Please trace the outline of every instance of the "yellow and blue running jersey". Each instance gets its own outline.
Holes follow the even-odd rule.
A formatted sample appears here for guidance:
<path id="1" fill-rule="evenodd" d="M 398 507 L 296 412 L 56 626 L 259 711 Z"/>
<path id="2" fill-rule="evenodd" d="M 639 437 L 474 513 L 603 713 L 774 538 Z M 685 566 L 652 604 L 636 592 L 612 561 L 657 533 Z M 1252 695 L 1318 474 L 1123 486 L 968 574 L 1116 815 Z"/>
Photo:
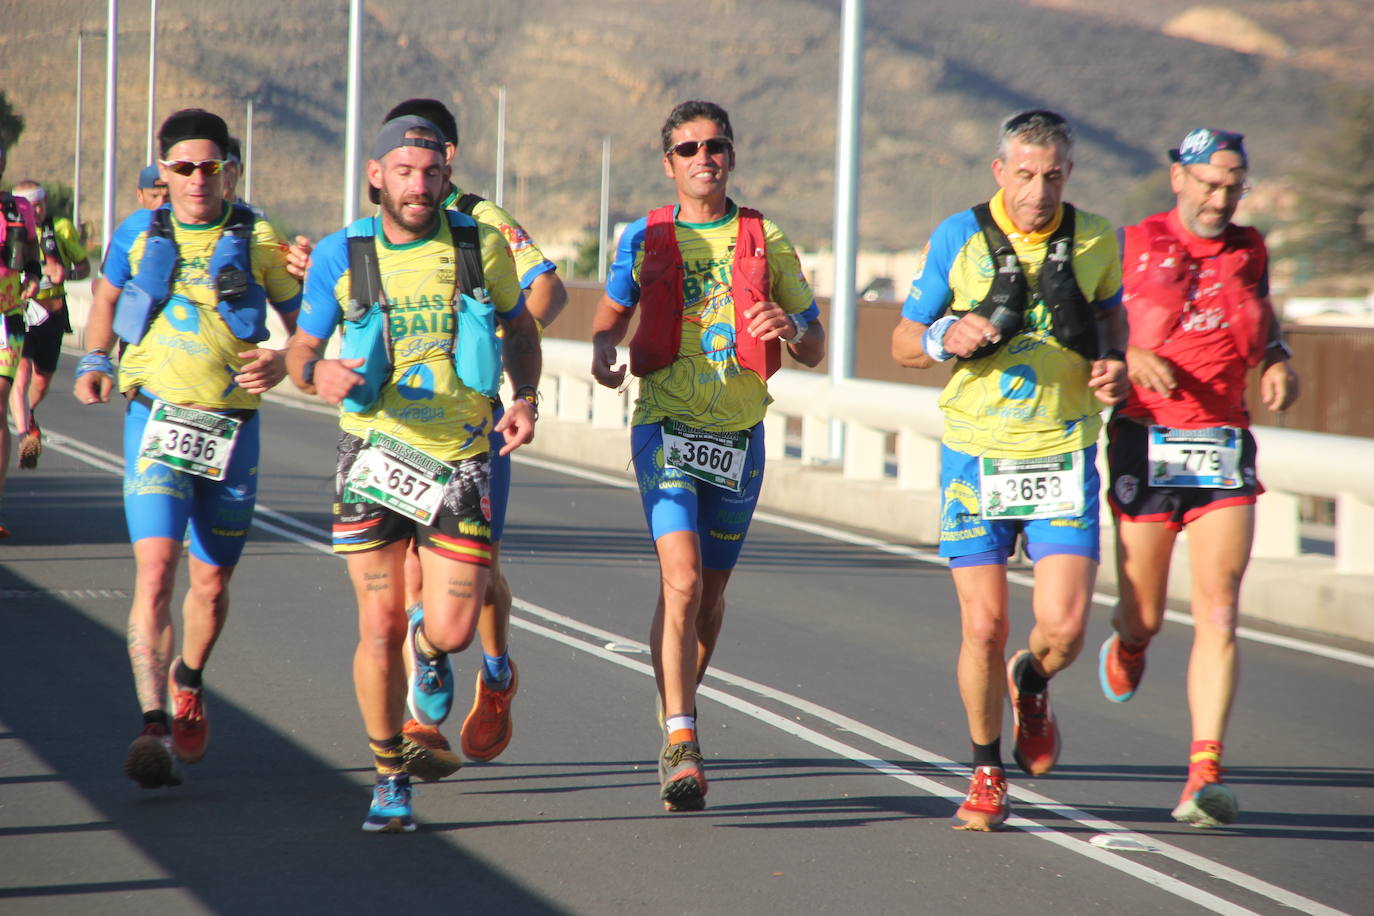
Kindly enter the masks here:
<path id="1" fill-rule="evenodd" d="M 505 240 L 515 261 L 515 267 L 521 288 L 528 289 L 537 276 L 556 269 L 555 265 L 547 259 L 528 232 L 505 210 L 490 200 L 482 199 L 474 205 L 470 214 L 475 221 L 496 228 Z M 466 192 L 452 184 L 450 193 L 443 203 L 445 209 L 456 209 L 459 200 Z"/>
<path id="2" fill-rule="evenodd" d="M 217 311 L 215 282 L 208 267 L 231 210 L 226 206 L 224 216 L 214 224 L 195 225 L 170 220 L 178 257 L 171 284 L 171 297 L 150 325 L 140 343 L 127 346 L 119 362 L 119 387 L 122 392 L 140 386 L 171 403 L 221 409 L 254 409 L 261 397 L 238 388 L 232 379 L 247 361 L 237 354 L 260 346 L 235 337 Z M 266 220 L 255 220 L 250 260 L 253 279 L 266 290 L 268 299 L 279 313 L 292 314 L 299 306 L 301 284 L 286 271 L 286 243 Z M 138 273 L 153 211 L 139 210 L 124 220 L 113 235 L 103 267 L 104 280 L 119 289 Z"/>
<path id="3" fill-rule="evenodd" d="M 1048 227 L 1036 233 L 1020 233 L 1005 212 L 1001 190 L 990 200 L 992 215 L 1012 243 L 1029 283 L 1029 302 L 1022 329 L 991 355 L 959 362 L 939 401 L 945 417 L 944 445 L 962 453 L 992 457 L 1042 457 L 1084 448 L 1096 442 L 1100 429 L 1100 404 L 1088 386 L 1091 363 L 1056 340 L 1050 331 L 1050 313 L 1040 293 L 1038 281 L 1050 238 L 1058 227 L 1062 211 Z M 944 220 L 934 232 L 925 250 L 923 264 L 902 307 L 902 317 L 928 326 L 949 310 L 956 314 L 975 308 L 990 291 L 995 271 L 991 254 L 972 210 L 964 210 Z M 1115 233 L 1106 218 L 1077 209 L 1072 260 L 1075 278 L 1086 299 L 1101 311 L 1120 307 L 1122 278 L 1119 249 Z"/>
<path id="4" fill-rule="evenodd" d="M 742 371 L 736 358 L 732 268 L 734 247 L 738 232 L 738 208 L 732 203 L 725 217 L 706 224 L 675 222 L 676 238 L 684 264 L 683 287 L 683 331 L 677 360 L 641 379 L 632 422 L 637 425 L 675 418 L 702 429 L 722 432 L 749 429 L 763 419 L 770 401 L 765 381 L 752 371 Z M 763 220 L 769 275 L 769 298 L 790 314 L 802 314 L 810 322 L 818 317 L 814 296 L 790 240 L 771 220 Z M 638 304 L 640 293 L 639 277 L 648 218 L 641 218 L 624 229 L 606 285 L 606 293 L 613 301 L 628 308 Z"/>
<path id="5" fill-rule="evenodd" d="M 492 423 L 492 406 L 488 398 L 462 384 L 451 357 L 456 341 L 454 294 L 458 268 L 447 219 L 436 220 L 434 231 L 424 238 L 406 244 L 391 244 L 382 233 L 379 217 L 374 217 L 376 248 L 381 278 L 389 306 L 388 316 L 394 369 L 375 404 L 366 412 L 341 411 L 341 429 L 365 440 L 372 429 L 392 436 L 442 461 L 454 461 L 487 452 Z M 305 333 L 326 341 L 340 324 L 351 290 L 346 231 L 340 230 L 323 239 L 313 253 L 298 327 Z M 503 235 L 491 225 L 477 223 L 485 283 L 498 317 L 514 318 L 524 306 L 512 256 Z"/>

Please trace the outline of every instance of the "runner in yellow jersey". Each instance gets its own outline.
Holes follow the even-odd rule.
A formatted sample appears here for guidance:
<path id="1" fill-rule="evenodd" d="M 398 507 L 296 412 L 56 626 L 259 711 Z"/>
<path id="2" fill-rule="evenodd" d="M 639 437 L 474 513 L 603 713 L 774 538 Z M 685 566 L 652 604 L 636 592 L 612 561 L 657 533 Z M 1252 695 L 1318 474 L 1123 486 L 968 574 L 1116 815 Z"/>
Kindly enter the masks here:
<path id="1" fill-rule="evenodd" d="M 301 285 L 286 270 L 286 245 L 268 223 L 224 202 L 222 188 L 227 126 L 220 116 L 200 109 L 183 109 L 169 116 L 159 129 L 160 174 L 169 187 L 169 204 L 154 210 L 140 209 L 123 221 L 111 239 L 84 335 L 92 350 L 77 364 L 75 394 L 83 404 L 107 402 L 116 382 L 110 354 L 117 335 L 125 344 L 118 371 L 118 390 L 126 396 L 124 504 L 137 566 L 129 626 L 129 653 L 145 726 L 126 754 L 125 773 L 146 789 L 181 783 L 177 762 L 195 763 L 205 755 L 209 736 L 201 675 L 228 615 L 229 587 L 251 525 L 257 491 L 260 395 L 285 378 L 284 353 L 265 348 L 267 307 L 275 308 L 288 330 L 294 330 Z M 170 608 L 183 541 L 190 529 L 189 586 L 182 608 L 184 634 L 180 658 L 172 660 L 175 638 Z"/>
<path id="2" fill-rule="evenodd" d="M 505 434 L 507 453 L 533 438 L 534 403 L 518 398 L 495 424 L 491 405 L 503 363 L 518 391 L 538 385 L 540 363 L 537 329 L 524 305 L 510 252 L 498 231 L 439 207 L 450 177 L 440 130 L 424 118 L 406 116 L 386 122 L 375 141 L 366 171 L 379 215 L 362 219 L 322 240 L 311 256 L 301 323 L 289 346 L 289 366 L 296 385 L 342 408 L 334 528 L 335 551 L 345 557 L 358 602 L 359 640 L 354 659 L 355 687 L 376 770 L 373 800 L 362 829 L 371 832 L 408 832 L 415 829 L 403 731 L 405 705 L 423 725 L 439 726 L 451 710 L 454 688 L 448 655 L 468 647 L 475 631 L 491 568 L 489 435 L 494 429 Z M 406 614 L 404 566 L 407 544 L 418 539 L 424 581 L 422 610 Z M 341 358 L 323 359 L 324 344 L 342 326 Z M 415 674 L 407 681 L 403 652 L 411 655 Z M 498 317 L 506 333 L 499 343 L 494 330 Z"/>
<path id="3" fill-rule="evenodd" d="M 512 595 L 499 561 L 511 482 L 511 455 L 501 453 L 505 442 L 499 432 L 490 436 L 491 470 L 491 575 L 477 627 L 484 661 L 476 679 L 473 703 L 460 731 L 462 753 L 478 760 L 492 760 L 505 749 L 514 733 L 510 706 L 519 686 L 519 672 L 509 658 L 509 629 Z M 554 267 L 521 224 L 502 207 L 477 195 L 466 193 L 451 181 L 442 206 L 469 214 L 478 222 L 498 229 L 510 250 L 529 311 L 541 330 L 551 324 L 566 305 L 567 293 Z M 392 107 L 385 120 L 408 115 L 424 117 L 441 130 L 450 168 L 458 150 L 459 134 L 454 116 L 442 102 L 427 98 L 411 98 Z M 447 761 L 447 766 L 413 774 L 434 779 L 453 771 L 461 762 L 437 727 L 426 726 L 413 719 L 404 724 L 406 737 L 431 749 L 435 758 Z M 413 544 L 407 560 L 407 602 L 411 607 L 421 602 L 422 578 L 417 547 Z M 494 409 L 497 422 L 505 411 L 498 397 Z"/>

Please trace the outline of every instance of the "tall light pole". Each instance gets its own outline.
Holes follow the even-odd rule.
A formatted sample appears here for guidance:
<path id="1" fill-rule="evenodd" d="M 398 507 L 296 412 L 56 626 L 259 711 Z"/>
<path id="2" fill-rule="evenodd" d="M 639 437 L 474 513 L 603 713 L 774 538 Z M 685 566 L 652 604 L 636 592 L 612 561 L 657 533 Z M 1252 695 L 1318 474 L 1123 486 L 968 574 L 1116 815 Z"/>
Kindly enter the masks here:
<path id="1" fill-rule="evenodd" d="M 836 192 L 834 238 L 834 287 L 831 298 L 829 372 L 832 384 L 853 378 L 855 365 L 856 293 L 856 263 L 862 100 L 863 0 L 845 0 L 842 15 L 840 83 L 838 105 L 838 137 L 835 172 Z"/>
<path id="2" fill-rule="evenodd" d="M 610 137 L 603 137 L 602 152 L 601 188 L 600 197 L 597 279 L 599 283 L 605 284 L 607 269 L 607 257 L 609 241 L 609 198 L 610 176 Z"/>
<path id="3" fill-rule="evenodd" d="M 506 86 L 500 86 L 498 92 L 497 137 L 494 201 L 498 207 L 504 206 L 504 172 L 506 117 Z"/>
<path id="4" fill-rule="evenodd" d="M 157 0 L 150 0 L 147 108 L 146 143 L 145 165 L 153 162 L 154 150 L 157 57 L 156 52 L 157 20 Z"/>
<path id="5" fill-rule="evenodd" d="M 115 223 L 115 205 L 116 169 L 118 73 L 118 0 L 107 0 L 107 44 L 105 108 L 104 192 L 103 197 L 101 242 L 103 246 L 109 246 Z"/>
<path id="6" fill-rule="evenodd" d="M 360 132 L 361 112 L 361 79 L 363 12 L 363 0 L 350 0 L 345 141 L 345 180 L 343 213 L 345 224 L 351 223 L 358 218 L 359 210 L 358 196 L 361 168 Z"/>
<path id="7" fill-rule="evenodd" d="M 252 173 L 253 151 L 253 102 L 250 98 L 245 101 L 245 131 L 242 151 L 243 155 L 243 184 L 241 200 L 252 201 Z"/>
<path id="8" fill-rule="evenodd" d="M 79 231 L 81 226 L 80 211 L 81 183 L 82 100 L 83 96 L 83 72 L 84 32 L 78 31 L 76 78 L 73 184 L 73 204 L 72 221 Z"/>

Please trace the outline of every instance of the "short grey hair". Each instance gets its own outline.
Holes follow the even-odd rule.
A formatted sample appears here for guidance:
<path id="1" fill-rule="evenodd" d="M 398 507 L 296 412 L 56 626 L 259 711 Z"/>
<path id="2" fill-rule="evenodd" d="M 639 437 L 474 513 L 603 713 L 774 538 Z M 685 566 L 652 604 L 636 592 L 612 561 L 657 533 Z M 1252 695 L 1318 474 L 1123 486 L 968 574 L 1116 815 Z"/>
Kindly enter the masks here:
<path id="1" fill-rule="evenodd" d="M 1067 119 L 1055 112 L 1047 109 L 1030 109 L 1014 114 L 1003 121 L 1000 129 L 997 150 L 997 158 L 1005 162 L 1009 153 L 1011 142 L 1016 139 L 1029 145 L 1046 147 L 1057 144 L 1067 156 L 1071 156 L 1074 140 L 1074 132 Z"/>

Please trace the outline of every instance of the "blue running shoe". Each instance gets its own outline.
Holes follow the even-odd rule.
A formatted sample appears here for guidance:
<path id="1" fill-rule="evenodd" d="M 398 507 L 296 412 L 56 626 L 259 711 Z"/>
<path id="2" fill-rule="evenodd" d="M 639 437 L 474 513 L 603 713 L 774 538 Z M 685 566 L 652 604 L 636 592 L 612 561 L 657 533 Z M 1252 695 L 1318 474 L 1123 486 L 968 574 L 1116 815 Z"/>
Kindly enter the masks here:
<path id="1" fill-rule="evenodd" d="M 401 773 L 388 776 L 377 774 L 372 803 L 368 815 L 362 826 L 363 831 L 390 833 L 413 832 L 416 828 L 411 805 L 412 791 L 408 775 Z"/>
<path id="2" fill-rule="evenodd" d="M 450 713 L 454 698 L 453 674 L 447 653 L 434 658 L 427 658 L 416 647 L 415 632 L 423 620 L 423 609 L 417 604 L 410 615 L 406 642 L 415 664 L 409 686 L 407 700 L 412 717 L 424 725 L 436 726 L 442 724 Z"/>

